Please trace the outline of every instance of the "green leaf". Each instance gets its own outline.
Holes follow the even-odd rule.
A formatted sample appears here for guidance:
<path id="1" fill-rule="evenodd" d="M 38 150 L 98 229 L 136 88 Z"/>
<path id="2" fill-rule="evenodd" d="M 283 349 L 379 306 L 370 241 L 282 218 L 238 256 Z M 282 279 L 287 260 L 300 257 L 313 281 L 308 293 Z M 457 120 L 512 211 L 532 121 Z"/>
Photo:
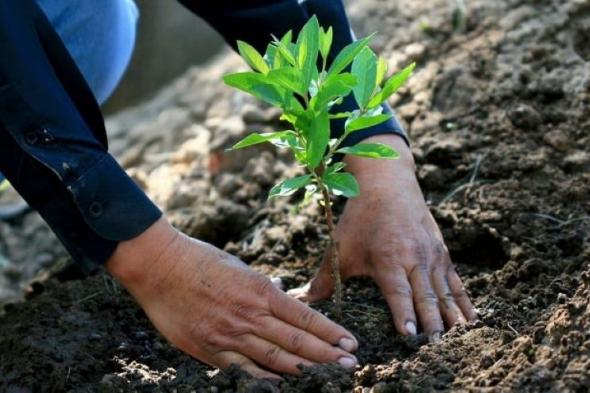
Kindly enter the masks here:
<path id="1" fill-rule="evenodd" d="M 382 90 L 378 93 L 370 100 L 368 104 L 368 108 L 372 108 L 377 106 L 384 102 L 392 95 L 399 90 L 400 87 L 404 85 L 407 80 L 411 75 L 416 66 L 416 63 L 412 63 L 401 71 L 395 74 L 385 82 Z"/>
<path id="2" fill-rule="evenodd" d="M 270 191 L 268 198 L 269 199 L 281 196 L 289 196 L 293 194 L 298 190 L 310 184 L 312 180 L 312 176 L 308 174 L 308 175 L 299 176 L 294 178 L 283 181 L 274 186 Z"/>
<path id="3" fill-rule="evenodd" d="M 329 69 L 328 74 L 337 74 L 344 70 L 364 48 L 368 45 L 374 34 L 356 41 L 344 47 L 340 53 L 336 57 L 332 63 Z"/>
<path id="4" fill-rule="evenodd" d="M 10 188 L 10 182 L 9 184 L 8 180 L 4 180 L 0 181 L 0 192 L 2 192 Z"/>
<path id="5" fill-rule="evenodd" d="M 248 93 L 264 101 L 273 105 L 280 106 L 284 104 L 285 100 L 284 98 L 285 94 L 284 90 L 270 84 L 265 76 L 261 74 L 253 72 L 243 72 L 226 75 L 223 78 L 225 83 L 230 86 Z"/>
<path id="6" fill-rule="evenodd" d="M 376 80 L 375 87 L 377 87 L 381 85 L 384 79 L 388 69 L 388 65 L 386 60 L 384 58 L 380 57 L 379 56 L 377 67 L 377 76 Z"/>
<path id="7" fill-rule="evenodd" d="M 323 158 L 329 142 L 330 134 L 330 125 L 327 111 L 322 112 L 311 120 L 309 132 L 307 136 L 307 164 L 310 169 L 314 169 L 319 165 Z"/>
<path id="8" fill-rule="evenodd" d="M 239 52 L 242 57 L 248 64 L 251 68 L 264 74 L 268 73 L 270 69 L 268 65 L 262 56 L 254 47 L 247 43 L 239 40 L 237 42 Z"/>
<path id="9" fill-rule="evenodd" d="M 265 61 L 273 68 L 279 68 L 275 66 L 275 62 L 277 61 L 277 55 L 278 51 L 275 45 L 271 42 L 271 43 L 267 45 L 266 51 L 264 57 Z"/>
<path id="10" fill-rule="evenodd" d="M 358 82 L 353 91 L 354 96 L 360 108 L 365 108 L 371 97 L 375 88 L 377 76 L 377 57 L 371 49 L 366 46 L 354 59 L 351 70 L 353 75 L 354 75 L 358 78 Z"/>
<path id="11" fill-rule="evenodd" d="M 326 176 L 332 173 L 340 172 L 340 171 L 346 167 L 346 164 L 342 162 L 338 162 L 328 166 L 326 170 Z"/>
<path id="12" fill-rule="evenodd" d="M 359 185 L 357 181 L 353 175 L 349 173 L 342 173 L 333 173 L 327 174 L 324 178 L 326 184 L 332 193 L 336 195 L 341 195 L 348 198 L 352 198 L 358 196 L 360 193 L 360 189 Z"/>
<path id="13" fill-rule="evenodd" d="M 307 88 L 308 87 L 314 75 L 314 69 L 317 73 L 317 61 L 319 46 L 319 41 L 320 29 L 317 17 L 314 15 L 303 27 L 298 37 L 296 45 L 297 61 L 297 65 L 302 74 L 303 82 Z"/>
<path id="14" fill-rule="evenodd" d="M 303 82 L 302 75 L 300 71 L 293 67 L 284 67 L 282 68 L 276 69 L 269 72 L 267 76 L 270 81 L 279 85 L 284 88 L 302 95 L 306 94 L 307 90 L 307 86 Z"/>
<path id="15" fill-rule="evenodd" d="M 280 42 L 286 46 L 290 45 L 292 42 L 293 35 L 293 31 L 291 30 L 288 31 L 288 32 L 284 34 L 282 38 L 281 37 Z"/>
<path id="16" fill-rule="evenodd" d="M 291 49 L 292 45 L 293 32 L 290 29 L 280 40 L 280 48 L 278 48 L 279 52 L 278 60 L 276 63 L 275 68 L 279 68 L 283 66 L 288 64 L 295 67 L 296 62 L 295 58 Z"/>
<path id="17" fill-rule="evenodd" d="M 346 133 L 350 133 L 359 130 L 374 126 L 382 123 L 390 119 L 393 116 L 390 114 L 382 114 L 374 116 L 366 117 L 361 117 L 347 121 L 346 123 L 345 130 Z"/>
<path id="18" fill-rule="evenodd" d="M 283 59 L 289 64 L 292 66 L 296 66 L 297 62 L 293 53 L 291 50 L 291 44 L 285 44 L 280 41 L 278 41 L 274 43 L 278 51 L 279 57 Z M 275 63 L 277 62 L 275 58 Z"/>
<path id="19" fill-rule="evenodd" d="M 322 85 L 316 96 L 313 97 L 310 104 L 315 110 L 320 111 L 325 110 L 325 106 L 331 101 L 339 97 L 346 97 L 357 83 L 357 77 L 350 73 L 344 73 L 335 75 L 329 76 Z"/>
<path id="20" fill-rule="evenodd" d="M 296 134 L 290 130 L 275 132 L 267 133 L 253 133 L 247 136 L 243 139 L 232 146 L 232 147 L 226 150 L 235 150 L 243 148 L 262 143 L 269 142 L 279 141 L 284 139 L 290 135 L 295 136 Z"/>
<path id="21" fill-rule="evenodd" d="M 341 148 L 335 152 L 340 153 L 369 158 L 397 159 L 399 158 L 399 153 L 392 148 L 388 145 L 380 143 L 360 143 L 353 146 Z"/>
<path id="22" fill-rule="evenodd" d="M 325 61 L 328 57 L 331 47 L 333 40 L 333 30 L 331 26 L 330 26 L 327 31 L 322 28 L 320 32 L 320 54 Z"/>

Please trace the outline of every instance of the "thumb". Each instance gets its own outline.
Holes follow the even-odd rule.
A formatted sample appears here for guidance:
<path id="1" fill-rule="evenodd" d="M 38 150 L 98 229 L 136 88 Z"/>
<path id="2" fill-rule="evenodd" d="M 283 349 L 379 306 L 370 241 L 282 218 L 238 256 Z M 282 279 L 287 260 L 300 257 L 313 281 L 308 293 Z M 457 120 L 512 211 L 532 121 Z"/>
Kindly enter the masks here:
<path id="1" fill-rule="evenodd" d="M 330 261 L 326 253 L 319 270 L 310 282 L 299 288 L 292 289 L 287 292 L 289 295 L 301 301 L 310 303 L 326 299 L 332 295 L 334 291 L 334 283 L 332 278 Z"/>

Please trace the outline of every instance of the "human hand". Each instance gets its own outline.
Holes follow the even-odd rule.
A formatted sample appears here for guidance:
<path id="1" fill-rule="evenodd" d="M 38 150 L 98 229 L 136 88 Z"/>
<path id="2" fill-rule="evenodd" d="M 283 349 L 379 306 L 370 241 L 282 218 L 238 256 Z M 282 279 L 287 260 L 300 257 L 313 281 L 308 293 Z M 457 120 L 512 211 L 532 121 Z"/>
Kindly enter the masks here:
<path id="1" fill-rule="evenodd" d="M 112 258 L 107 263 L 108 271 L 123 284 L 139 303 L 157 329 L 175 346 L 203 362 L 222 368 L 237 364 L 252 375 L 261 378 L 279 378 L 277 374 L 269 371 L 300 374 L 297 365 L 336 362 L 349 369 L 357 365 L 357 359 L 349 353 L 357 349 L 358 343 L 352 334 L 301 302 L 290 297 L 277 288 L 263 275 L 255 272 L 236 258 L 210 245 L 190 238 L 176 231 L 163 218 L 137 238 L 120 244 Z"/>
<path id="2" fill-rule="evenodd" d="M 342 280 L 357 276 L 369 276 L 375 280 L 387 302 L 392 313 L 396 329 L 403 335 L 413 335 L 417 333 L 417 321 L 433 341 L 437 341 L 444 330 L 443 320 L 449 326 L 477 319 L 476 312 L 451 261 L 440 231 L 427 207 L 415 175 L 413 158 L 409 149 L 400 137 L 393 135 L 382 135 L 369 138 L 365 142 L 380 142 L 392 145 L 401 155 L 399 160 L 378 160 L 346 156 L 347 169 L 358 179 L 361 190 L 360 196 L 349 200 L 336 228 Z M 295 298 L 309 302 L 325 299 L 331 296 L 334 290 L 329 259 L 325 256 L 321 266 L 315 277 L 306 286 L 288 292 Z"/>

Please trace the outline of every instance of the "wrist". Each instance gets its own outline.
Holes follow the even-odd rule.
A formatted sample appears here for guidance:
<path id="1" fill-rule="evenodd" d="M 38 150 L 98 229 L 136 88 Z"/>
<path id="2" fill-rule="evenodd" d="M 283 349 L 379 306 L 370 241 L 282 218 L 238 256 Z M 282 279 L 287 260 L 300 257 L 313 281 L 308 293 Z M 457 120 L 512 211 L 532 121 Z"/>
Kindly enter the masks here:
<path id="1" fill-rule="evenodd" d="M 400 157 L 394 160 L 384 159 L 377 159 L 360 157 L 348 155 L 342 160 L 347 164 L 347 170 L 360 179 L 368 175 L 374 178 L 376 171 L 380 175 L 395 174 L 397 175 L 410 174 L 414 177 L 415 169 L 415 163 L 410 149 L 407 145 L 405 141 L 401 136 L 394 134 L 376 135 L 365 139 L 360 143 L 382 143 L 391 146 L 399 153 Z"/>
<path id="2" fill-rule="evenodd" d="M 105 267 L 110 274 L 128 288 L 138 285 L 144 285 L 151 275 L 156 263 L 164 253 L 178 237 L 179 233 L 176 229 L 169 224 L 166 219 L 162 217 L 137 237 L 120 243 L 112 256 L 106 263 Z"/>

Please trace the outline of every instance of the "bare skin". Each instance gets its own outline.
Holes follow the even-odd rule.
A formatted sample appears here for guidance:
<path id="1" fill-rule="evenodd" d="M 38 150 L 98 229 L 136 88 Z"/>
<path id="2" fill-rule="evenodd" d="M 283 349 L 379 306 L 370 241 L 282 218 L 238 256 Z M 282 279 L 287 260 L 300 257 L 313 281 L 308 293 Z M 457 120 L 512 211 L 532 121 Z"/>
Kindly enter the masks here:
<path id="1" fill-rule="evenodd" d="M 211 365 L 222 368 L 236 363 L 255 377 L 277 379 L 276 372 L 299 374 L 298 364 L 311 365 L 317 363 L 338 362 L 345 367 L 352 369 L 358 362 L 351 352 L 357 349 L 358 343 L 352 334 L 301 302 L 292 298 L 280 290 L 266 277 L 252 270 L 236 258 L 210 245 L 188 237 L 178 232 L 162 218 L 137 238 L 120 243 L 115 253 L 107 263 L 107 270 L 124 285 L 139 303 L 155 326 L 171 343 L 192 356 Z"/>
<path id="2" fill-rule="evenodd" d="M 361 190 L 360 197 L 349 200 L 336 228 L 336 238 L 340 245 L 339 253 L 342 280 L 360 276 L 373 277 L 390 307 L 397 331 L 405 335 L 415 335 L 419 326 L 435 341 L 439 340 L 444 327 L 475 320 L 477 315 L 453 266 L 440 231 L 427 207 L 415 175 L 415 166 L 410 150 L 398 135 L 381 135 L 369 138 L 362 142 L 379 142 L 391 145 L 402 155 L 399 160 L 377 160 L 354 157 L 345 157 L 348 170 L 357 177 Z M 288 292 L 296 298 L 308 302 L 329 298 L 333 292 L 329 258 L 325 258 L 316 276 L 306 286 Z"/>

